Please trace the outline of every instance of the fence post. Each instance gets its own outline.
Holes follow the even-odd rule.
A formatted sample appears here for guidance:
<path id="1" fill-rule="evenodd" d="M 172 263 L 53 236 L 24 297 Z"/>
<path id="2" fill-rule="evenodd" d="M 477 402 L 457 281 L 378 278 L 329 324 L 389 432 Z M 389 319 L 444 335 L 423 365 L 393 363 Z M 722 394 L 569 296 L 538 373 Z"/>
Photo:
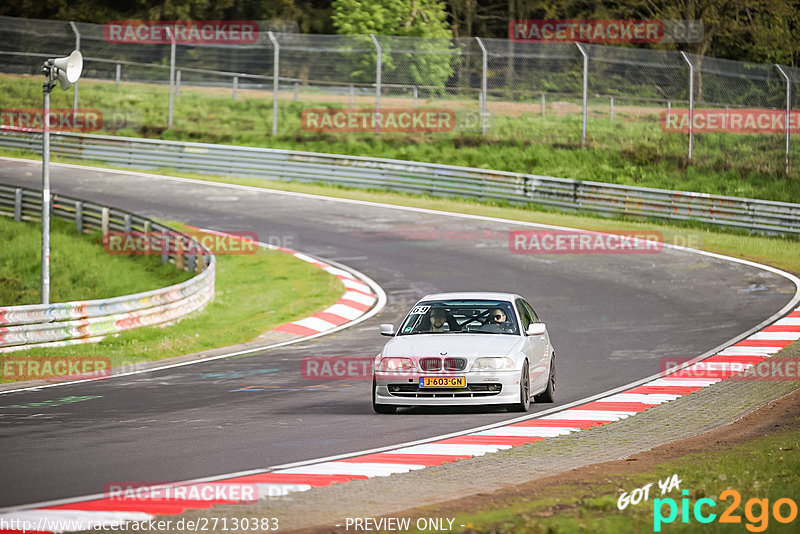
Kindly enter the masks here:
<path id="1" fill-rule="evenodd" d="M 22 218 L 22 188 L 15 188 L 15 197 L 14 214 L 14 218 L 16 222 L 21 222 Z"/>
<path id="2" fill-rule="evenodd" d="M 116 65 L 116 88 L 118 89 L 119 87 L 121 75 L 121 66 L 118 62 Z"/>
<path id="3" fill-rule="evenodd" d="M 541 96 L 541 116 L 545 118 L 546 112 L 546 97 L 544 93 L 542 93 Z"/>
<path id="4" fill-rule="evenodd" d="M 177 69 L 176 74 L 175 95 L 176 97 L 180 95 L 182 70 L 178 70 Z"/>
<path id="5" fill-rule="evenodd" d="M 296 82 L 294 84 L 294 93 L 293 100 L 294 102 L 298 101 L 299 95 L 299 84 L 300 83 Z"/>
<path id="6" fill-rule="evenodd" d="M 232 100 L 236 102 L 238 83 L 238 76 L 234 76 L 233 79 Z"/>
<path id="7" fill-rule="evenodd" d="M 586 143 L 587 119 L 587 102 L 588 80 L 588 55 L 581 43 L 576 42 L 576 44 L 583 57 L 583 76 L 582 99 L 582 147 L 585 147 Z"/>
<path id="8" fill-rule="evenodd" d="M 272 135 L 277 137 L 278 117 L 278 102 L 279 80 L 279 60 L 280 52 L 279 54 L 280 47 L 272 31 L 268 31 L 268 36 L 274 48 L 273 67 L 273 114 Z"/>
<path id="9" fill-rule="evenodd" d="M 376 49 L 376 132 L 380 130 L 381 122 L 380 104 L 381 92 L 382 61 L 382 49 L 375 35 L 370 33 L 370 36 Z"/>
<path id="10" fill-rule="evenodd" d="M 109 231 L 109 215 L 110 215 L 108 206 L 101 209 L 101 232 L 104 239 L 106 239 L 108 235 Z"/>
<path id="11" fill-rule="evenodd" d="M 83 201 L 76 201 L 75 206 L 75 214 L 76 230 L 78 234 L 83 234 Z"/>
<path id="12" fill-rule="evenodd" d="M 176 44 L 175 36 L 173 34 L 173 28 L 167 27 L 166 29 L 168 33 L 171 45 L 170 56 L 169 91 L 168 125 L 168 128 L 171 128 L 173 124 L 173 110 L 174 100 L 175 78 L 175 66 Z"/>
<path id="13" fill-rule="evenodd" d="M 481 133 L 484 138 L 486 135 L 486 126 L 487 104 L 487 77 L 488 57 L 486 48 L 479 37 L 475 37 L 476 40 L 481 49 L 482 55 L 482 66 L 481 89 Z"/>
<path id="14" fill-rule="evenodd" d="M 77 81 L 73 84 L 74 86 L 73 103 L 73 117 L 76 116 L 79 103 L 79 81 Z M 70 21 L 71 27 L 75 35 L 75 50 L 80 51 L 80 33 L 77 28 L 76 24 L 72 21 Z"/>
<path id="15" fill-rule="evenodd" d="M 416 109 L 418 106 L 418 88 L 415 84 L 415 86 L 413 86 L 413 107 Z"/>
<path id="16" fill-rule="evenodd" d="M 351 84 L 349 87 L 349 106 L 351 109 L 354 105 L 354 86 Z"/>
<path id="17" fill-rule="evenodd" d="M 790 124 L 791 102 L 791 80 L 781 66 L 776 64 L 777 68 L 786 81 L 786 100 L 785 123 L 785 174 L 788 175 L 790 168 Z"/>
<path id="18" fill-rule="evenodd" d="M 614 118 L 614 98 L 612 95 L 610 98 L 610 122 L 613 122 Z"/>
<path id="19" fill-rule="evenodd" d="M 126 213 L 123 218 L 124 224 L 124 232 L 128 235 L 131 231 L 131 215 L 127 213 Z"/>
<path id="20" fill-rule="evenodd" d="M 685 52 L 681 51 L 680 53 L 687 64 L 689 68 L 689 137 L 688 156 L 688 160 L 692 162 L 693 154 L 693 120 L 694 98 L 694 67 Z"/>

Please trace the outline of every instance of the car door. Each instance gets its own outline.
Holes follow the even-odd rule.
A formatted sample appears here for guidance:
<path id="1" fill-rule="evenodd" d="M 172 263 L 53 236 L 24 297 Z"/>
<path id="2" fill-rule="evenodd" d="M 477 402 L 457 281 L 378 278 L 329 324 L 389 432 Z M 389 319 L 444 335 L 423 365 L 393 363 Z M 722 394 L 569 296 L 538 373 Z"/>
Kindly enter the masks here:
<path id="1" fill-rule="evenodd" d="M 535 392 L 542 390 L 546 387 L 549 370 L 549 358 L 550 352 L 549 339 L 546 331 L 544 335 L 526 336 L 527 340 L 526 347 L 531 369 L 531 390 Z M 540 322 L 538 317 L 530 305 L 523 299 L 518 299 L 517 305 L 524 328 L 526 331 L 529 324 Z"/>

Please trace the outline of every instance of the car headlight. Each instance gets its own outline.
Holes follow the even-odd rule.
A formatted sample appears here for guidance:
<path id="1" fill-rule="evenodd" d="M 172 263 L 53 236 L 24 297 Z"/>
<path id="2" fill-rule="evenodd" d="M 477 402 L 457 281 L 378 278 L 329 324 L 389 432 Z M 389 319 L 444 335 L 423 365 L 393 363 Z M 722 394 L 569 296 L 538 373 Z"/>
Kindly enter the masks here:
<path id="1" fill-rule="evenodd" d="M 473 364 L 471 369 L 474 371 L 481 370 L 488 370 L 511 369 L 515 368 L 513 360 L 507 357 L 483 357 L 477 359 Z"/>
<path id="2" fill-rule="evenodd" d="M 375 368 L 376 371 L 383 372 L 406 372 L 414 370 L 414 364 L 413 360 L 409 358 L 391 357 L 386 357 L 381 359 L 377 366 Z"/>

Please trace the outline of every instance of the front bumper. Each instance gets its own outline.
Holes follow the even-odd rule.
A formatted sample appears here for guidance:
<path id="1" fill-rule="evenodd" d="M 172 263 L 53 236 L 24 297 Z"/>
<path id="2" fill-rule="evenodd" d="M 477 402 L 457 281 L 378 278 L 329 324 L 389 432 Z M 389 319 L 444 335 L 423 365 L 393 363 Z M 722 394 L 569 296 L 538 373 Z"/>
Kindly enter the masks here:
<path id="1" fill-rule="evenodd" d="M 404 406 L 484 405 L 517 403 L 520 399 L 519 378 L 519 371 L 515 370 L 508 371 L 480 372 L 455 372 L 447 375 L 432 373 L 406 374 L 399 378 L 396 374 L 375 372 L 376 389 L 375 396 L 376 404 Z M 466 376 L 467 388 L 419 388 L 419 378 L 423 376 L 452 376 L 450 375 Z"/>

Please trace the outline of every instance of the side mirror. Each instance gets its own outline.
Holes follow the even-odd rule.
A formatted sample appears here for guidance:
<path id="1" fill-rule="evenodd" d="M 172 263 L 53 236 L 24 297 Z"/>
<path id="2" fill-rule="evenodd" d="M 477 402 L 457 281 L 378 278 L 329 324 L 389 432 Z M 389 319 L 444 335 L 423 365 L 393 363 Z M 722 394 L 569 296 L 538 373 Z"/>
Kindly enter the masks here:
<path id="1" fill-rule="evenodd" d="M 380 331 L 381 335 L 386 336 L 394 336 L 396 332 L 393 324 L 381 324 L 380 327 Z"/>
<path id="2" fill-rule="evenodd" d="M 543 323 L 531 323 L 528 327 L 526 331 L 526 335 L 533 336 L 544 335 L 546 331 L 546 325 Z"/>

